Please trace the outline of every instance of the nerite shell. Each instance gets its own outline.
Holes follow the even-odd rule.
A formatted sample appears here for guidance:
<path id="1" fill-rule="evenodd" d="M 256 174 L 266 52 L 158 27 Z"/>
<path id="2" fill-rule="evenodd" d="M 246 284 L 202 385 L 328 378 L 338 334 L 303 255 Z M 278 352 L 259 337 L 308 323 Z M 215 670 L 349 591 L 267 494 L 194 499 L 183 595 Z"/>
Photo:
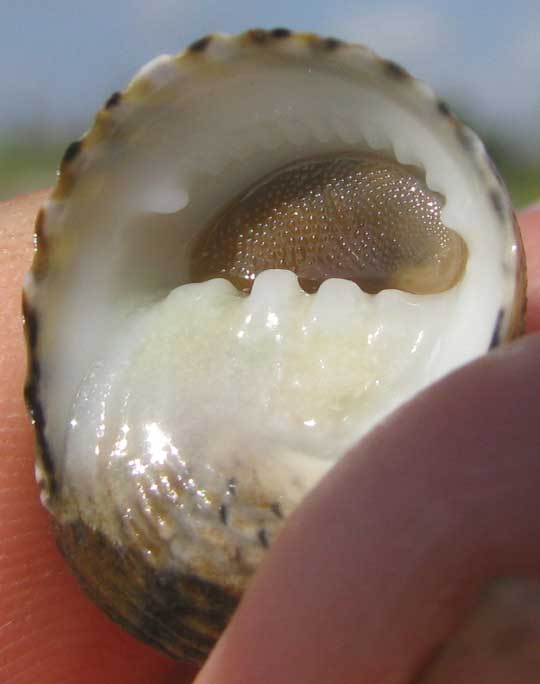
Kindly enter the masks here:
<path id="1" fill-rule="evenodd" d="M 26 397 L 38 437 L 37 476 L 43 502 L 52 513 L 59 545 L 87 593 L 127 630 L 176 657 L 201 661 L 219 636 L 249 580 L 288 515 L 331 466 L 383 416 L 431 382 L 519 333 L 523 326 L 525 275 L 521 245 L 507 193 L 478 138 L 426 87 L 393 62 L 380 59 L 364 47 L 278 29 L 204 38 L 176 57 L 159 57 L 140 71 L 125 91 L 112 95 L 86 135 L 66 149 L 57 186 L 36 219 L 36 256 L 24 289 L 24 313 L 30 360 Z M 450 244 L 454 246 L 449 280 L 436 286 Z"/>

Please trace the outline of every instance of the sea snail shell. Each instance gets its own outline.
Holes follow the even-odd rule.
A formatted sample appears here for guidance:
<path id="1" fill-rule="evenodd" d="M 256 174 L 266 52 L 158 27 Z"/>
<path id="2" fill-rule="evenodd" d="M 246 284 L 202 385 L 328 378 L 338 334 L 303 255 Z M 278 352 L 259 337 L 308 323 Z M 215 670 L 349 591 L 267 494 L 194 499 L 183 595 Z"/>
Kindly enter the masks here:
<path id="1" fill-rule="evenodd" d="M 435 379 L 520 333 L 523 326 L 525 274 L 521 245 L 507 193 L 478 138 L 427 88 L 394 63 L 379 58 L 365 47 L 281 29 L 204 37 L 178 56 L 157 58 L 140 71 L 126 90 L 109 98 L 90 131 L 66 150 L 57 186 L 36 219 L 36 255 L 24 289 L 24 314 L 30 359 L 26 395 L 38 439 L 37 475 L 43 501 L 53 515 L 59 545 L 87 593 L 131 632 L 176 657 L 202 661 L 219 636 L 249 580 L 287 516 L 329 468 L 381 417 Z"/>

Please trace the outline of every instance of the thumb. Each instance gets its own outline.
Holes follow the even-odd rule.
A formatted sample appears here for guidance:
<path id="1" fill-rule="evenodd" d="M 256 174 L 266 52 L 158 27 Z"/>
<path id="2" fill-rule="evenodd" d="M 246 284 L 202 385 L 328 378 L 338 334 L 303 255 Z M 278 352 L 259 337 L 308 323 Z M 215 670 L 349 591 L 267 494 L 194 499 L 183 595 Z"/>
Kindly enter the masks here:
<path id="1" fill-rule="evenodd" d="M 443 678 L 453 656 L 443 646 L 472 621 L 467 618 L 485 587 L 498 577 L 519 576 L 540 581 L 540 469 L 538 426 L 538 388 L 540 384 L 540 336 L 531 336 L 489 355 L 443 379 L 389 417 L 342 460 L 300 506 L 274 546 L 228 629 L 197 680 L 197 684 L 276 684 L 300 684 L 357 682 L 393 684 L 415 682 L 425 676 L 430 684 L 457 680 Z M 491 664 L 487 659 L 473 681 L 484 681 Z M 505 682 L 519 680 L 506 672 Z M 536 669 L 532 679 L 540 682 L 540 673 Z"/>

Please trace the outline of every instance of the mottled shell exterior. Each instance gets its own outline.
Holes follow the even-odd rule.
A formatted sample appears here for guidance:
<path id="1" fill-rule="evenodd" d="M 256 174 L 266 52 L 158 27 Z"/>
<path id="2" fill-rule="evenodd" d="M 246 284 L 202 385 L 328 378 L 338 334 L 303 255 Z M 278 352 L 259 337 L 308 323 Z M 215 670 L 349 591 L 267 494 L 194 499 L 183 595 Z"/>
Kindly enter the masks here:
<path id="1" fill-rule="evenodd" d="M 396 63 L 379 58 L 362 46 L 346 44 L 333 38 L 321 38 L 312 34 L 294 33 L 282 28 L 269 31 L 256 29 L 232 38 L 219 35 L 210 35 L 197 41 L 179 55 L 151 65 L 134 79 L 125 91 L 114 93 L 98 113 L 91 129 L 83 138 L 69 145 L 62 160 L 58 182 L 48 203 L 38 214 L 35 227 L 36 253 L 23 295 L 23 307 L 29 362 L 25 392 L 27 404 L 35 427 L 37 443 L 37 478 L 44 504 L 56 517 L 58 490 L 53 458 L 45 434 L 45 416 L 40 397 L 42 361 L 36 353 L 43 312 L 36 309 L 34 294 L 50 273 L 62 267 L 63 255 L 53 249 L 58 236 L 54 229 L 56 216 L 62 213 L 97 143 L 111 145 L 122 132 L 124 118 L 131 110 L 142 106 L 149 94 L 160 87 L 161 73 L 170 70 L 189 72 L 195 65 L 220 63 L 221 55 L 237 51 L 294 51 L 308 58 L 310 54 L 327 55 L 329 59 L 367 60 L 397 88 L 419 98 L 431 108 L 434 125 L 445 127 L 471 159 L 482 178 L 484 187 L 501 230 L 515 234 L 518 267 L 513 272 L 518 279 L 516 296 L 506 309 L 501 309 L 492 337 L 493 347 L 522 333 L 524 322 L 525 292 L 525 268 L 519 234 L 507 193 L 498 174 L 478 138 L 429 89 Z M 265 511 L 253 547 L 254 563 L 238 564 L 234 581 L 229 576 L 215 577 L 213 581 L 195 576 L 171 572 L 157 573 L 137 547 L 121 548 L 82 522 L 67 525 L 55 521 L 55 530 L 59 545 L 86 592 L 115 620 L 133 634 L 177 658 L 185 658 L 199 663 L 204 660 L 230 618 L 253 571 L 284 522 L 284 513 L 277 501 L 266 501 L 261 503 Z M 227 501 L 234 501 L 237 483 L 231 479 L 219 509 L 217 524 L 227 526 Z"/>

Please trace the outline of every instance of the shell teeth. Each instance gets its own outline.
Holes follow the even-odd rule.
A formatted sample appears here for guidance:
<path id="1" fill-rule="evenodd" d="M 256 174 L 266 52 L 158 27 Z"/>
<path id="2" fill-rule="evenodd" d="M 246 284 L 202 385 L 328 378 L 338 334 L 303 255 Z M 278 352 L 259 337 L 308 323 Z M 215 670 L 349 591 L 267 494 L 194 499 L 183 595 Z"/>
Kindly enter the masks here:
<path id="1" fill-rule="evenodd" d="M 295 274 L 289 270 L 275 269 L 269 269 L 261 273 L 255 278 L 252 290 L 250 296 L 252 303 L 261 306 L 272 306 L 284 304 L 300 294 L 304 294 L 299 285 L 298 280 Z"/>
<path id="2" fill-rule="evenodd" d="M 445 195 L 446 193 L 445 189 L 448 185 L 448 179 L 443 176 L 438 168 L 431 165 L 428 168 L 427 166 L 425 172 L 426 182 L 427 186 L 432 190 L 441 194 L 441 195 Z M 453 225 L 452 223 L 446 224 L 447 225 Z"/>
<path id="3" fill-rule="evenodd" d="M 351 321 L 356 320 L 363 320 L 366 326 L 369 327 L 375 301 L 377 297 L 364 292 L 355 284 L 347 280 L 333 278 L 323 282 L 318 291 L 312 297 L 311 313 L 312 317 L 311 325 L 324 330 L 332 330 L 341 331 L 350 329 Z"/>
<path id="4" fill-rule="evenodd" d="M 398 138 L 393 140 L 393 149 L 395 157 L 400 163 L 405 165 L 422 166 L 417 152 L 412 148 L 407 140 Z"/>
<path id="5" fill-rule="evenodd" d="M 339 301 L 349 301 L 352 299 L 356 299 L 358 294 L 361 290 L 356 284 L 351 281 L 338 278 L 329 278 L 322 283 L 318 291 L 319 295 L 330 301 L 335 297 L 339 298 Z"/>
<path id="6" fill-rule="evenodd" d="M 363 125 L 363 135 L 369 147 L 374 150 L 382 150 L 389 146 L 388 139 L 384 135 L 380 127 L 377 126 L 369 121 L 365 121 Z"/>
<path id="7" fill-rule="evenodd" d="M 179 296 L 184 297 L 187 293 L 192 297 L 193 301 L 203 301 L 210 306 L 214 305 L 224 297 L 235 296 L 240 297 L 244 296 L 236 289 L 232 283 L 224 278 L 214 278 L 203 283 L 189 283 L 173 290 L 167 297 L 173 300 Z"/>

